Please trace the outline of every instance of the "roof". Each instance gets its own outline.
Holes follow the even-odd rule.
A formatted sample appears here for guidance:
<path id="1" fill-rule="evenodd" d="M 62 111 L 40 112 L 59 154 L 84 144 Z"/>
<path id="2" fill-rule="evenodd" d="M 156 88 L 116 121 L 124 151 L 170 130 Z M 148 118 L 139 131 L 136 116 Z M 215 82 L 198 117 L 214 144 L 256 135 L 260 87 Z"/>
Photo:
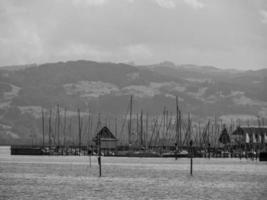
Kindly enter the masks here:
<path id="1" fill-rule="evenodd" d="M 231 139 L 230 141 L 230 137 L 225 127 L 222 131 L 222 132 L 219 138 L 219 142 L 223 143 L 224 144 L 230 143 Z"/>
<path id="2" fill-rule="evenodd" d="M 237 127 L 237 129 L 231 134 L 236 135 L 244 135 L 246 133 L 251 134 L 255 133 L 253 134 L 262 134 L 267 133 L 267 128 L 265 127 Z"/>
<path id="3" fill-rule="evenodd" d="M 113 141 L 111 140 L 117 140 L 117 139 L 112 133 L 105 125 L 96 135 L 94 138 L 94 140 L 98 140 L 96 139 L 100 137 L 102 139 Z"/>

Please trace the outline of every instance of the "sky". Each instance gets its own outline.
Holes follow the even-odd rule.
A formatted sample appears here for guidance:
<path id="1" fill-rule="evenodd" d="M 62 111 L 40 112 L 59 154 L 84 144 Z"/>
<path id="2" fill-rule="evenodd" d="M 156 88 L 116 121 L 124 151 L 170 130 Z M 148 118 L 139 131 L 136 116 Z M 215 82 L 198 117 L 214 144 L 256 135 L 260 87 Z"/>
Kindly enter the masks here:
<path id="1" fill-rule="evenodd" d="M 82 59 L 103 62 L 130 62 L 139 65 L 150 64 L 168 61 L 178 64 L 210 65 L 225 69 L 229 68 L 236 69 L 254 69 L 267 68 L 267 0 L 261 0 L 49 0 L 0 0 L 0 66 L 53 62 Z"/>

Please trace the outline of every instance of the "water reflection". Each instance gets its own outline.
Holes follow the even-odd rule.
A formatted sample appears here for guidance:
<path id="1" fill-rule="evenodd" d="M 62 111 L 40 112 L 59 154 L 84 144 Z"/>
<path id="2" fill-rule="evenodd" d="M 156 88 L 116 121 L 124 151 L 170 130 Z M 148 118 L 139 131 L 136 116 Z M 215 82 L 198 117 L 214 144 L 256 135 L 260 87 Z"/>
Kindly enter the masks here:
<path id="1" fill-rule="evenodd" d="M 103 177 L 99 178 L 96 158 L 92 156 L 92 165 L 90 169 L 88 157 L 58 157 L 46 156 L 42 157 L 26 156 L 0 156 L 0 199 L 243 199 L 264 199 L 267 194 L 267 164 L 245 160 L 231 159 L 194 159 L 194 174 L 192 178 L 189 174 L 189 159 L 178 159 L 178 160 L 163 158 L 117 158 L 103 157 Z"/>

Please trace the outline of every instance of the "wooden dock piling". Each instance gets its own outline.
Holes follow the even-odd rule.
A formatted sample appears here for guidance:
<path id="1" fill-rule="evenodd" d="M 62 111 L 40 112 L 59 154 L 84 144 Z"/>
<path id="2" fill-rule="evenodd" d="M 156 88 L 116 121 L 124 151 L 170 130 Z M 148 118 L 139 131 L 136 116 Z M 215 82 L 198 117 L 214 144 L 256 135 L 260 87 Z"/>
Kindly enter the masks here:
<path id="1" fill-rule="evenodd" d="M 193 146 L 193 142 L 191 139 L 190 144 L 190 174 L 192 177 L 193 173 L 193 149 L 192 144 Z"/>
<path id="2" fill-rule="evenodd" d="M 98 139 L 98 158 L 99 172 L 99 177 L 103 176 L 102 175 L 102 173 L 101 169 L 102 171 L 101 166 L 101 137 L 99 134 Z"/>

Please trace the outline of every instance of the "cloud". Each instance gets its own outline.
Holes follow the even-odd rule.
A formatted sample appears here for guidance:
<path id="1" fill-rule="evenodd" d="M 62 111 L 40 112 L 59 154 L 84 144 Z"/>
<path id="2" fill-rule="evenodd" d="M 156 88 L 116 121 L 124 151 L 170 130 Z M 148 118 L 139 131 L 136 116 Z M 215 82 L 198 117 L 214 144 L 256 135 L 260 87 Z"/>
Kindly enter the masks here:
<path id="1" fill-rule="evenodd" d="M 10 29 L 8 30 L 3 31 L 0 35 L 1 56 L 2 62 L 7 62 L 11 60 L 15 63 L 31 63 L 35 61 L 33 60 L 39 59 L 43 54 L 43 43 L 38 32 L 35 31 L 35 27 L 32 25 L 18 20 L 16 21 L 9 21 L 10 23 Z"/>
<path id="2" fill-rule="evenodd" d="M 245 122 L 246 120 L 246 123 L 249 119 L 251 121 L 253 120 L 257 120 L 257 117 L 255 115 L 243 114 L 231 114 L 229 115 L 223 115 L 219 117 L 224 123 L 231 123 L 232 120 L 237 121 Z"/>
<path id="3" fill-rule="evenodd" d="M 260 12 L 261 18 L 261 22 L 265 24 L 267 24 L 267 11 L 265 10 L 261 10 Z"/>
<path id="4" fill-rule="evenodd" d="M 205 6 L 204 3 L 203 3 L 199 0 L 184 0 L 184 2 L 195 9 L 200 9 L 204 7 Z"/>
<path id="5" fill-rule="evenodd" d="M 149 47 L 143 44 L 135 44 L 133 45 L 127 46 L 126 48 L 127 52 L 130 56 L 130 57 L 134 58 L 138 57 L 142 58 L 151 57 L 153 55 Z"/>
<path id="6" fill-rule="evenodd" d="M 0 66 L 18 64 L 38 63 L 82 59 L 101 61 L 120 62 L 133 61 L 138 65 L 157 63 L 163 60 L 169 60 L 177 63 L 188 63 L 202 65 L 213 65 L 225 68 L 255 69 L 265 67 L 267 63 L 266 16 L 266 8 L 253 2 L 262 0 L 248 1 L 228 1 L 214 0 L 210 1 L 202 0 L 92 0 L 56 0 L 52 2 L 31 0 L 24 1 L 8 0 L 0 0 Z M 204 7 L 206 12 L 197 14 L 195 9 L 200 9 Z"/>
<path id="7" fill-rule="evenodd" d="M 176 8 L 176 4 L 181 2 L 175 0 L 152 0 L 156 3 L 161 7 L 165 8 L 170 9 Z M 185 3 L 195 9 L 200 9 L 204 7 L 206 5 L 200 0 L 183 0 L 184 2 Z"/>
<path id="8" fill-rule="evenodd" d="M 81 59 L 88 58 L 96 61 L 100 61 L 110 56 L 110 52 L 99 48 L 98 47 L 86 45 L 86 44 L 73 43 L 67 45 L 66 48 L 62 48 L 62 49 L 57 52 L 59 53 L 57 53 L 60 58 L 64 60 L 68 60 L 68 58 L 72 57 L 76 59 Z M 54 51 L 53 53 L 55 53 Z"/>
<path id="9" fill-rule="evenodd" d="M 155 0 L 156 3 L 161 7 L 165 8 L 172 9 L 176 7 L 176 5 L 173 0 Z"/>
<path id="10" fill-rule="evenodd" d="M 232 92 L 232 96 L 234 96 L 233 101 L 234 103 L 238 105 L 249 106 L 258 106 L 262 107 L 267 106 L 267 102 L 255 100 L 250 98 L 246 96 L 245 96 L 244 92 L 240 92 L 236 91 L 237 92 Z"/>
<path id="11" fill-rule="evenodd" d="M 72 0 L 73 5 L 78 6 L 80 5 L 85 6 L 83 5 L 88 6 L 101 6 L 108 2 L 107 0 Z"/>

